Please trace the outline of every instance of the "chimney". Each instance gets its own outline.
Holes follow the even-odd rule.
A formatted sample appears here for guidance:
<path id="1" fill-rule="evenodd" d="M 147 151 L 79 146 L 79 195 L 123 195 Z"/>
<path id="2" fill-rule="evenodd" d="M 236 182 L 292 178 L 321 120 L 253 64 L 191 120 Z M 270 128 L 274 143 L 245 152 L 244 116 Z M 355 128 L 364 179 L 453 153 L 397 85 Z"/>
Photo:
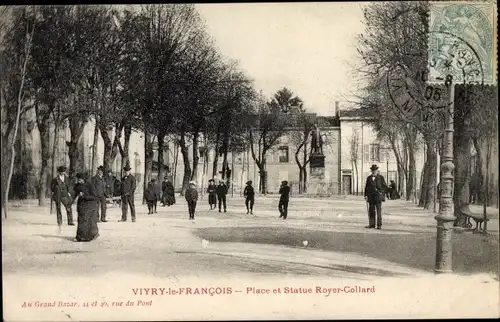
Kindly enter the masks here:
<path id="1" fill-rule="evenodd" d="M 335 101 L 335 105 L 334 112 L 335 116 L 339 116 L 340 109 L 339 106 L 339 101 Z"/>

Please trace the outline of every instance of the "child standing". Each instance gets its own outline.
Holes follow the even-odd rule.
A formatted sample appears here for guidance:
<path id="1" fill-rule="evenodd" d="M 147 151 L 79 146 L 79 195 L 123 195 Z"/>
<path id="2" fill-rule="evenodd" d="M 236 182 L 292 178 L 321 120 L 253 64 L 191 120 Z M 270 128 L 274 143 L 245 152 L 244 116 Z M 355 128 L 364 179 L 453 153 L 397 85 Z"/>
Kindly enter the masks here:
<path id="1" fill-rule="evenodd" d="M 144 192 L 144 198 L 147 204 L 148 210 L 148 214 L 153 214 L 153 210 L 156 199 L 155 188 L 155 184 L 154 179 L 149 182 L 147 187 L 145 191 Z"/>
<path id="2" fill-rule="evenodd" d="M 197 184 L 193 181 L 191 181 L 188 188 L 185 193 L 185 198 L 188 204 L 189 214 L 189 219 L 194 221 L 195 211 L 198 198 L 198 193 L 195 187 Z"/>
<path id="3" fill-rule="evenodd" d="M 250 210 L 250 214 L 253 214 L 254 196 L 255 194 L 254 189 L 252 186 L 252 181 L 248 181 L 244 190 L 245 202 L 246 207 L 247 211 L 247 215 L 248 214 Z"/>
<path id="4" fill-rule="evenodd" d="M 217 201 L 216 200 L 216 187 L 215 182 L 212 178 L 211 180 L 210 178 L 209 183 L 207 190 L 208 195 L 209 193 L 208 199 L 210 207 L 210 211 L 211 210 L 216 208 Z"/>

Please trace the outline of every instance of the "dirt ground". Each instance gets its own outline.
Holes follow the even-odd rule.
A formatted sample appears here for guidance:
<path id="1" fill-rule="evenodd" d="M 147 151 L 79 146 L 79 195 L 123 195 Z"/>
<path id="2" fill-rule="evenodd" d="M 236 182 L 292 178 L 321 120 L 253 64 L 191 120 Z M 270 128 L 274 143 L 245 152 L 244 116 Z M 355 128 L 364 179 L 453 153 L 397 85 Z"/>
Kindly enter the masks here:
<path id="1" fill-rule="evenodd" d="M 498 316 L 499 292 L 498 275 L 498 215 L 489 222 L 491 233 L 487 236 L 465 232 L 453 234 L 453 275 L 437 275 L 433 274 L 436 232 L 434 214 L 401 200 L 389 201 L 384 204 L 384 225 L 382 230 L 365 230 L 367 219 L 365 204 L 359 197 L 339 200 L 296 198 L 289 203 L 289 218 L 285 221 L 278 219 L 277 198 L 257 198 L 254 217 L 246 214 L 243 199 L 236 197 L 228 200 L 228 212 L 209 211 L 206 199 L 199 202 L 195 223 L 188 220 L 187 207 L 179 196 L 178 204 L 171 207 L 158 207 L 158 214 L 148 215 L 146 206 L 137 201 L 137 222 L 119 223 L 120 208 L 108 208 L 109 223 L 99 223 L 100 237 L 91 243 L 73 243 L 77 226 L 63 226 L 59 232 L 54 214 L 32 203 L 24 203 L 11 208 L 9 219 L 2 221 L 2 244 L 5 321 L 129 320 L 156 319 L 169 320 L 290 318 L 435 317 Z M 197 295 L 137 296 L 132 289 L 162 288 L 213 287 L 233 289 L 232 294 Z M 246 293 L 247 287 L 259 289 L 311 288 L 312 294 L 262 294 Z M 316 293 L 316 287 L 334 289 L 355 286 L 366 288 L 375 286 L 375 293 L 332 294 Z M 73 301 L 79 304 L 74 307 L 24 308 L 23 303 Z M 110 306 L 83 308 L 85 301 L 105 303 Z M 468 304 L 469 297 L 482 298 L 473 305 Z M 113 302 L 124 302 L 124 307 L 113 307 Z M 127 301 L 136 302 L 134 306 L 127 306 Z"/>

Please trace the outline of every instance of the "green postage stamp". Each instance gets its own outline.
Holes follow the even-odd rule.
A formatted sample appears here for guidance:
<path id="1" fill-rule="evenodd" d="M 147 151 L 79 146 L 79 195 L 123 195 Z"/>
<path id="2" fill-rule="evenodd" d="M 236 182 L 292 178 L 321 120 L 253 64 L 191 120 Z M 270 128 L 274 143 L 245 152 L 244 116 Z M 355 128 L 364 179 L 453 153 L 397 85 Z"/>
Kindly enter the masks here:
<path id="1" fill-rule="evenodd" d="M 429 55 L 429 82 L 434 83 L 444 83 L 452 77 L 454 84 L 497 84 L 497 58 L 496 54 L 497 24 L 496 3 L 492 1 L 474 2 L 464 1 L 462 2 L 430 2 L 429 41 L 428 51 Z"/>

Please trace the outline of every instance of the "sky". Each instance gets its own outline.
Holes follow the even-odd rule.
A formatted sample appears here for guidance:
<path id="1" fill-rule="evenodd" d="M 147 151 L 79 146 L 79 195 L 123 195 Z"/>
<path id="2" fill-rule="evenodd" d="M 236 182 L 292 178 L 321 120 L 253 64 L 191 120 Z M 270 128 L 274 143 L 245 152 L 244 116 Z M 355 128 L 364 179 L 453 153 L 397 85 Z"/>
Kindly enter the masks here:
<path id="1" fill-rule="evenodd" d="M 254 81 L 255 89 L 262 92 L 265 97 L 269 98 L 279 89 L 286 87 L 303 99 L 306 109 L 321 115 L 332 115 L 336 100 L 341 101 L 341 106 L 352 99 L 351 93 L 355 92 L 358 83 L 355 79 L 353 67 L 358 61 L 356 47 L 356 36 L 363 32 L 363 18 L 361 10 L 361 3 L 268 3 L 200 4 L 196 5 L 199 12 L 205 20 L 209 33 L 224 56 L 238 61 L 240 67 Z"/>

